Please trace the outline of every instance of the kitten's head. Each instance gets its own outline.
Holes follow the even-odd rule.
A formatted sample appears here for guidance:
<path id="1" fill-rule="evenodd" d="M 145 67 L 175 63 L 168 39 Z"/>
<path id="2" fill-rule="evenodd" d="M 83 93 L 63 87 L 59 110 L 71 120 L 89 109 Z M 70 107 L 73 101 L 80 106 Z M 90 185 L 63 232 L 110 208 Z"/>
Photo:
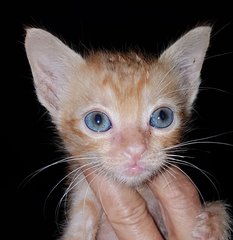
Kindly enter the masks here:
<path id="1" fill-rule="evenodd" d="M 87 167 L 93 167 L 102 173 L 132 185 L 139 184 L 146 180 L 161 169 L 166 163 L 167 151 L 180 141 L 185 124 L 189 117 L 193 103 L 196 97 L 200 81 L 200 72 L 209 42 L 211 27 L 197 27 L 187 33 L 162 53 L 158 59 L 148 59 L 135 53 L 122 54 L 118 53 L 98 52 L 85 58 L 76 53 L 51 34 L 41 29 L 28 29 L 25 43 L 27 55 L 32 69 L 37 95 L 40 101 L 49 111 L 69 152 L 75 157 L 77 161 L 72 161 L 71 166 L 77 167 L 77 163 Z"/>

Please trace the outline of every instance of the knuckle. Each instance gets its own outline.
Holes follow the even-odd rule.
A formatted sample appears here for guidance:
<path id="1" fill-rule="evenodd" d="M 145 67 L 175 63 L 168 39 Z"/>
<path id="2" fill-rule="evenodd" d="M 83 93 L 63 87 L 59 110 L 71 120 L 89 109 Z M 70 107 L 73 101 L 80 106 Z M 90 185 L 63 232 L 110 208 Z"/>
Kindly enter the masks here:
<path id="1" fill-rule="evenodd" d="M 108 217 L 111 222 L 115 224 L 133 225 L 137 226 L 136 225 L 140 224 L 141 220 L 142 222 L 148 214 L 146 203 L 142 200 L 143 201 L 138 201 L 138 203 L 133 205 L 125 206 L 118 207 L 120 206 L 118 206 L 116 211 L 111 211 L 110 215 Z"/>

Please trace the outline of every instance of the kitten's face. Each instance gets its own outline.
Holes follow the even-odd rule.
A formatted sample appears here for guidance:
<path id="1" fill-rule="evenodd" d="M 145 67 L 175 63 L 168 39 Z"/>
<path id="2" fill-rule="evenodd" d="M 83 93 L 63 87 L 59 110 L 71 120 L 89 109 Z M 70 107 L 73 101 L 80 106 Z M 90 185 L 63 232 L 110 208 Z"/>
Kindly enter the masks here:
<path id="1" fill-rule="evenodd" d="M 179 86 L 179 82 L 172 73 L 168 74 L 169 70 L 169 66 L 155 62 L 148 63 L 133 53 L 129 56 L 104 54 L 98 54 L 87 59 L 87 64 L 81 71 L 85 76 L 85 84 L 80 86 L 78 77 L 74 74 L 66 100 L 62 106 L 58 126 L 66 145 L 71 153 L 78 158 L 83 155 L 87 156 L 81 162 L 85 164 L 92 162 L 103 174 L 107 174 L 120 181 L 126 182 L 129 184 L 137 184 L 147 179 L 160 169 L 165 162 L 166 158 L 166 153 L 165 149 L 179 142 L 182 127 L 189 110 L 186 103 L 186 99 Z"/>
<path id="2" fill-rule="evenodd" d="M 46 31 L 35 29 L 28 30 L 26 41 L 26 48 L 34 79 L 38 97 L 41 102 L 49 111 L 65 143 L 67 149 L 77 161 L 72 161 L 71 168 L 76 168 L 78 164 L 95 169 L 102 174 L 106 174 L 117 180 L 132 185 L 137 185 L 148 179 L 162 168 L 166 162 L 166 150 L 180 141 L 185 122 L 188 117 L 200 83 L 199 75 L 209 41 L 210 27 L 199 27 L 186 34 L 170 47 L 156 60 L 146 60 L 133 53 L 125 54 L 96 53 L 84 59 Z"/>

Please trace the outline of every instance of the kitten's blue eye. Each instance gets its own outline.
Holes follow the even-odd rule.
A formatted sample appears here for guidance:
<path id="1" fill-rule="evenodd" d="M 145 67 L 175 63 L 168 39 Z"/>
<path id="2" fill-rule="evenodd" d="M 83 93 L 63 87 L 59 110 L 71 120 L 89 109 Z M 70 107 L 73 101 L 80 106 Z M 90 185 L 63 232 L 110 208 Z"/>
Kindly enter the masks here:
<path id="1" fill-rule="evenodd" d="M 161 107 L 153 112 L 150 119 L 150 125 L 155 128 L 166 128 L 172 124 L 174 118 L 173 113 L 173 111 L 169 108 L 165 107 Z"/>
<path id="2" fill-rule="evenodd" d="M 95 132 L 105 132 L 109 130 L 112 126 L 111 122 L 107 115 L 101 112 L 95 111 L 87 114 L 84 120 L 87 127 L 91 130 Z"/>

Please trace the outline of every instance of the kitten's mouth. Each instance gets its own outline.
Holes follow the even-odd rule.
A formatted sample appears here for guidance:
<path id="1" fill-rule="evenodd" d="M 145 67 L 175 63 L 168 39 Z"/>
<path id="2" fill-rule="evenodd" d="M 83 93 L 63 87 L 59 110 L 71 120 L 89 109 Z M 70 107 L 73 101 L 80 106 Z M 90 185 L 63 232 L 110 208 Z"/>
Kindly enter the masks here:
<path id="1" fill-rule="evenodd" d="M 133 163 L 129 164 L 126 168 L 126 175 L 131 176 L 139 175 L 144 172 L 145 169 L 141 164 L 137 163 Z"/>
<path id="2" fill-rule="evenodd" d="M 124 182 L 129 185 L 132 186 L 136 186 L 140 185 L 144 182 L 148 180 L 153 174 L 153 171 L 147 166 L 141 163 L 131 163 L 133 162 L 126 164 L 119 169 L 118 168 L 117 178 L 121 181 L 119 182 Z"/>

